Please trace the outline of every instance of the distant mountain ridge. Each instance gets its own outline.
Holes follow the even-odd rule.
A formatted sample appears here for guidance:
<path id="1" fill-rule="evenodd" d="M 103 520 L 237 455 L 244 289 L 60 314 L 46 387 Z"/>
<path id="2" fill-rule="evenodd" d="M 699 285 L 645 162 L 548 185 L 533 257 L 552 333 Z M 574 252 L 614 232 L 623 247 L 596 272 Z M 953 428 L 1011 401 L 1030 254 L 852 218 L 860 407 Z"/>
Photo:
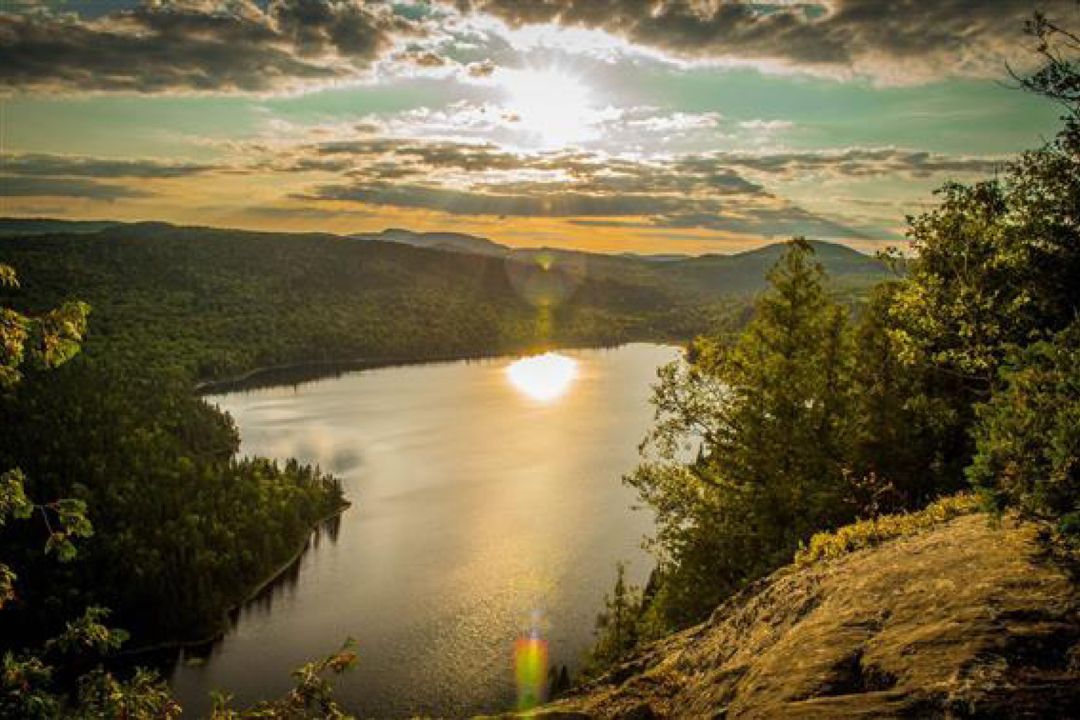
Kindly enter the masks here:
<path id="1" fill-rule="evenodd" d="M 307 237 L 320 236 L 368 242 L 402 245 L 427 250 L 505 259 L 527 264 L 544 263 L 570 274 L 601 281 L 658 287 L 673 295 L 689 300 L 696 296 L 706 300 L 726 296 L 754 294 L 764 288 L 766 272 L 782 254 L 784 244 L 779 242 L 739 253 L 699 255 L 665 254 L 650 255 L 634 253 L 609 254 L 547 247 L 515 248 L 478 236 L 454 232 L 417 232 L 400 228 L 389 228 L 377 233 L 357 233 L 345 236 L 329 233 L 263 233 L 251 231 L 177 226 L 162 222 L 67 221 L 44 218 L 0 218 L 0 236 L 22 236 L 100 233 L 106 231 L 128 235 L 135 233 L 153 234 L 178 231 Z M 891 277 L 891 272 L 882 261 L 844 245 L 812 240 L 811 244 L 833 283 L 846 289 L 862 289 Z"/>
<path id="2" fill-rule="evenodd" d="M 697 256 L 676 253 L 660 254 L 618 253 L 611 254 L 543 247 L 531 248 L 514 248 L 474 235 L 446 232 L 418 232 L 395 228 L 376 233 L 351 235 L 353 238 L 401 243 L 416 247 L 521 259 L 530 259 L 543 255 L 556 260 L 583 262 L 590 273 L 606 276 L 632 271 L 629 264 L 646 266 L 638 269 L 683 284 L 685 289 L 712 295 L 722 288 L 727 293 L 743 294 L 760 290 L 765 273 L 783 253 L 784 243 L 778 242 L 750 250 L 727 254 L 713 253 Z M 855 279 L 859 285 L 863 279 L 879 281 L 889 276 L 889 271 L 881 260 L 840 244 L 810 240 L 819 260 L 833 279 L 842 282 Z"/>
<path id="3" fill-rule="evenodd" d="M 44 218 L 14 218 L 2 217 L 0 221 L 0 235 L 9 236 L 27 236 L 56 233 L 94 233 L 112 227 L 125 224 L 117 221 L 75 221 Z"/>
<path id="4" fill-rule="evenodd" d="M 368 239 L 386 242 L 394 242 L 418 247 L 497 256 L 502 256 L 511 252 L 511 248 L 482 237 L 452 232 L 418 232 L 397 228 L 388 228 L 379 233 L 355 234 L 348 236 L 355 239 Z"/>

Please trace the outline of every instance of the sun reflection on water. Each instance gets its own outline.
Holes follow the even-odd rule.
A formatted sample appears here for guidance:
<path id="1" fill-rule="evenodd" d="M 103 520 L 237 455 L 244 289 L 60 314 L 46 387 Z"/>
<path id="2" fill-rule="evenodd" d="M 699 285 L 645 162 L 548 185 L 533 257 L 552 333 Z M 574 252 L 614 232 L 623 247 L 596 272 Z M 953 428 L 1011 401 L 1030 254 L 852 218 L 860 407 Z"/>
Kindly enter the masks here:
<path id="1" fill-rule="evenodd" d="M 578 375 L 578 362 L 574 359 L 557 353 L 549 352 L 544 354 L 523 358 L 507 366 L 506 373 L 511 384 L 520 392 L 540 402 L 552 402 L 565 394 Z"/>

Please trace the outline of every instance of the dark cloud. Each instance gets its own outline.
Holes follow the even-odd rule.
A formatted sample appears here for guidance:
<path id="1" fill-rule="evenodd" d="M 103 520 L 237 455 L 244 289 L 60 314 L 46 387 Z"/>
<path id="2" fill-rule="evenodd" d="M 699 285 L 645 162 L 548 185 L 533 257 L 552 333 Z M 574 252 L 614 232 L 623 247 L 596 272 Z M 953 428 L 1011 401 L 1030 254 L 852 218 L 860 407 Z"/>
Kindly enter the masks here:
<path id="1" fill-rule="evenodd" d="M 209 172 L 218 168 L 211 165 L 188 163 L 177 163 L 148 160 L 120 160 L 78 156 L 46 154 L 0 154 L 0 172 L 11 175 L 52 177 L 125 178 L 180 178 Z"/>
<path id="2" fill-rule="evenodd" d="M 581 224 L 658 229 L 700 229 L 764 237 L 804 234 L 816 237 L 851 239 L 883 236 L 884 231 L 854 229 L 850 219 L 831 219 L 793 205 L 767 188 L 772 181 L 808 178 L 830 180 L 881 176 L 919 178 L 952 174 L 984 174 L 998 165 L 995 158 L 952 156 L 898 148 L 866 148 L 762 154 L 724 152 L 642 158 L 579 150 L 528 153 L 508 151 L 496 145 L 361 135 L 348 140 L 319 140 L 316 133 L 310 142 L 289 146 L 253 143 L 233 147 L 233 159 L 216 165 L 42 154 L 11 154 L 0 156 L 0 195 L 81 197 L 107 200 L 146 197 L 146 191 L 99 180 L 156 179 L 179 181 L 209 173 L 242 173 L 286 177 L 292 173 L 324 173 L 330 178 L 291 196 L 288 207 L 268 209 L 265 215 L 300 216 L 291 201 L 307 202 L 309 220 L 332 216 L 341 210 L 319 202 L 347 203 L 357 211 L 380 206 L 433 210 L 457 215 L 566 218 Z"/>
<path id="3" fill-rule="evenodd" d="M 20 14 L 0 13 L 0 87 L 37 91 L 265 91 L 290 87 L 306 82 L 354 77 L 389 47 L 396 36 L 421 32 L 418 24 L 395 14 L 390 4 L 357 0 L 273 0 L 264 8 L 250 0 L 177 0 L 117 10 L 93 19 L 47 11 Z"/>
<path id="4" fill-rule="evenodd" d="M 728 212 L 718 206 L 712 210 L 685 211 L 653 217 L 647 221 L 630 221 L 614 219 L 573 219 L 568 222 L 585 227 L 609 227 L 633 229 L 700 229 L 769 238 L 799 236 L 834 239 L 867 239 L 867 233 L 792 205 L 783 205 L 778 207 L 754 206 L 741 208 L 734 212 Z M 873 229 L 870 233 L 883 237 L 889 234 L 884 231 Z"/>
<path id="5" fill-rule="evenodd" d="M 887 175 L 910 178 L 926 178 L 944 175 L 990 174 L 1000 169 L 1003 162 L 999 157 L 957 156 L 887 147 L 755 154 L 732 152 L 707 153 L 679 158 L 674 165 L 678 171 L 694 174 L 716 172 L 718 168 L 731 168 L 790 180 L 815 175 L 836 177 L 861 178 Z"/>
<path id="6" fill-rule="evenodd" d="M 111 201 L 113 200 L 151 197 L 153 194 L 144 190 L 119 185 L 107 184 L 83 178 L 61 178 L 0 176 L 0 196 L 7 197 L 69 197 Z"/>
<path id="7" fill-rule="evenodd" d="M 654 219 L 654 226 L 668 228 L 697 228 L 761 236 L 793 236 L 800 235 L 838 239 L 864 239 L 864 234 L 849 227 L 796 206 L 786 205 L 779 207 L 756 207 L 744 212 L 730 214 L 701 212 L 681 213 L 662 216 Z"/>
<path id="8" fill-rule="evenodd" d="M 371 215 L 370 211 L 355 209 L 345 213 L 338 209 L 331 209 L 315 207 L 308 205 L 298 205 L 294 206 L 255 206 L 244 208 L 238 212 L 235 208 L 226 208 L 216 207 L 209 209 L 216 213 L 229 212 L 262 218 L 289 220 L 311 220 L 320 221 L 341 219 L 342 215 L 349 215 L 361 217 Z"/>
<path id="9" fill-rule="evenodd" d="M 891 236 L 891 231 L 826 217 L 796 206 L 765 188 L 770 182 L 810 178 L 827 181 L 876 177 L 919 178 L 987 173 L 999 166 L 996 158 L 953 156 L 899 148 L 862 148 L 765 154 L 721 152 L 648 158 L 621 157 L 583 150 L 513 153 L 495 145 L 385 137 L 315 143 L 295 148 L 281 167 L 306 167 L 306 162 L 333 162 L 341 181 L 322 184 L 297 197 L 309 202 L 334 201 L 367 205 L 425 209 L 459 215 L 561 217 L 582 225 L 655 229 L 700 229 L 762 237 L 801 235 L 837 239 L 860 239 Z"/>
<path id="10" fill-rule="evenodd" d="M 422 208 L 460 215 L 563 217 L 646 215 L 675 211 L 683 204 L 679 199 L 667 196 L 591 195 L 548 188 L 547 193 L 521 194 L 511 192 L 497 193 L 408 184 L 366 183 L 355 185 L 326 185 L 316 188 L 312 194 L 298 196 L 298 199 L 333 200 L 409 208 Z"/>
<path id="11" fill-rule="evenodd" d="M 538 153 L 515 153 L 495 145 L 433 140 L 429 141 L 382 137 L 353 139 L 303 145 L 287 167 L 298 169 L 348 170 L 378 179 L 377 170 L 386 169 L 400 175 L 406 168 L 419 172 L 459 170 L 471 173 L 525 171 L 560 174 L 562 187 L 588 193 L 701 192 L 716 194 L 755 193 L 762 186 L 744 176 L 790 180 L 812 176 L 830 178 L 863 178 L 887 176 L 917 178 L 992 174 L 1001 167 L 1002 159 L 996 157 L 948 155 L 900 148 L 854 148 L 772 153 L 715 152 L 679 155 L 659 160 L 636 160 L 589 151 L 566 150 Z M 491 185 L 505 185 L 502 180 L 494 180 Z"/>
<path id="12" fill-rule="evenodd" d="M 445 141 L 420 141 L 397 138 L 371 138 L 351 141 L 336 141 L 319 144 L 309 149 L 320 155 L 338 155 L 375 156 L 389 153 L 403 159 L 413 159 L 420 163 L 435 167 L 453 167 L 474 170 L 521 168 L 524 156 L 501 150 L 491 144 L 475 144 Z"/>
<path id="13" fill-rule="evenodd" d="M 402 60 L 422 68 L 440 68 L 449 65 L 450 61 L 438 54 L 430 51 L 422 50 L 413 50 L 400 54 L 397 59 Z"/>
<path id="14" fill-rule="evenodd" d="M 495 63 L 489 59 L 470 63 L 466 67 L 468 76 L 475 78 L 482 78 L 489 77 L 495 73 L 496 67 Z"/>
<path id="15" fill-rule="evenodd" d="M 566 218 L 581 225 L 659 229 L 702 229 L 763 237 L 799 234 L 842 239 L 862 238 L 863 234 L 843 224 L 815 214 L 781 200 L 714 158 L 688 158 L 654 161 L 612 158 L 582 151 L 514 155 L 490 145 L 471 145 L 443 142 L 430 143 L 385 139 L 317 144 L 303 151 L 325 157 L 348 155 L 355 164 L 347 174 L 351 181 L 320 185 L 293 198 L 309 202 L 328 201 L 437 211 L 457 215 Z M 545 180 L 522 179 L 530 174 L 560 173 L 562 178 Z M 462 186 L 461 172 L 477 181 Z M 393 176 L 381 176 L 383 169 L 392 169 Z M 396 182 L 395 177 L 409 177 L 405 182 Z"/>
<path id="16" fill-rule="evenodd" d="M 119 3 L 64 4 L 9 3 L 0 15 L 0 88 L 29 91 L 262 92 L 358 77 L 373 61 L 385 55 L 399 38 L 420 36 L 437 20 L 396 7 L 388 0 L 150 0 L 132 7 L 117 7 Z M 448 3 L 497 16 L 514 25 L 548 22 L 606 30 L 634 42 L 686 58 L 773 61 L 806 68 L 871 74 L 892 81 L 917 81 L 946 74 L 1001 74 L 1006 57 L 1023 57 L 1021 26 L 1036 6 L 1029 0 L 936 0 L 932 1 L 824 0 L 817 4 L 765 3 L 711 0 L 443 0 Z M 406 56 L 412 63 L 425 68 L 441 67 L 452 61 L 422 48 Z M 1046 0 L 1038 5 L 1052 14 L 1076 13 L 1074 0 Z M 495 71 L 490 59 L 464 65 L 466 75 L 481 79 Z"/>
<path id="17" fill-rule="evenodd" d="M 919 74 L 1001 74 L 1004 58 L 1019 51 L 1023 21 L 1030 17 L 1036 6 L 1031 0 L 896 0 L 823 0 L 817 3 L 737 2 L 721 0 L 547 0 L 526 3 L 519 0 L 453 0 L 458 6 L 498 16 L 512 25 L 554 22 L 566 26 L 597 28 L 682 57 L 767 61 L 774 60 L 796 65 L 855 70 L 903 81 L 919 80 Z M 1075 13 L 1074 0 L 1047 0 L 1037 5 L 1049 13 Z"/>

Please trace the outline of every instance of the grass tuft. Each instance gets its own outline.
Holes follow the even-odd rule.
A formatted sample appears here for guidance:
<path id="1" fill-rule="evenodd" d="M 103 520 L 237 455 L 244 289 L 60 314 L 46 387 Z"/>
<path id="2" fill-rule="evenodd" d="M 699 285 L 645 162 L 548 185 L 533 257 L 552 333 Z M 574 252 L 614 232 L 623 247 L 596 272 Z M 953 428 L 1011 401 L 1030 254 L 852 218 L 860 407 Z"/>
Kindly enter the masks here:
<path id="1" fill-rule="evenodd" d="M 842 557 L 855 551 L 876 546 L 893 539 L 910 536 L 922 531 L 933 528 L 954 518 L 979 511 L 983 507 L 979 499 L 971 493 L 963 493 L 939 499 L 922 510 L 915 512 L 881 516 L 856 522 L 833 531 L 814 534 L 808 545 L 802 545 L 795 555 L 795 564 L 805 566 Z"/>

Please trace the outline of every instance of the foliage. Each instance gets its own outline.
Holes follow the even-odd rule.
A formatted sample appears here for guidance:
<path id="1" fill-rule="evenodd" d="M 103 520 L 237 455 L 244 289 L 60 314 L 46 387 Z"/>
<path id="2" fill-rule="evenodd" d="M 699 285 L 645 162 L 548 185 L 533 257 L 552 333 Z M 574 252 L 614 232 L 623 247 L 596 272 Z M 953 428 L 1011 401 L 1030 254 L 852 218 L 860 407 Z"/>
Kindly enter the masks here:
<path id="1" fill-rule="evenodd" d="M 1080 106 L 1080 75 L 1077 56 L 1080 51 L 1080 35 L 1041 12 L 1037 11 L 1025 25 L 1025 33 L 1035 41 L 1034 51 L 1041 57 L 1041 66 L 1029 76 L 1022 76 L 1012 72 L 1013 76 L 1027 90 L 1056 100 L 1070 110 Z"/>
<path id="2" fill-rule="evenodd" d="M 214 696 L 210 720 L 252 720 L 261 719 L 284 720 L 343 720 L 352 717 L 345 713 L 333 698 L 333 688 L 327 676 L 340 674 L 356 666 L 357 658 L 353 640 L 348 640 L 339 651 L 321 660 L 307 664 L 292 673 L 297 685 L 284 696 L 275 700 L 262 702 L 249 709 L 237 711 L 230 707 L 231 699 L 228 695 L 218 694 Z"/>
<path id="3" fill-rule="evenodd" d="M 598 615 L 596 621 L 597 640 L 588 655 L 582 672 L 586 676 L 593 675 L 614 664 L 638 644 L 638 626 L 642 608 L 642 595 L 641 590 L 628 584 L 625 577 L 625 565 L 621 562 L 616 565 L 616 579 L 611 593 L 604 596 L 604 608 Z"/>
<path id="4" fill-rule="evenodd" d="M 887 325 L 909 377 L 917 379 L 916 392 L 908 392 L 907 408 L 924 406 L 934 422 L 916 424 L 934 428 L 942 458 L 953 457 L 952 464 L 935 463 L 931 487 L 943 492 L 958 468 L 970 465 L 965 474 L 1000 508 L 1011 504 L 1034 514 L 1053 515 L 1070 524 L 1075 508 L 1075 479 L 1069 480 L 1070 431 L 1076 420 L 1068 414 L 1076 390 L 1069 347 L 1074 345 L 1080 308 L 1080 118 L 1080 45 L 1074 32 L 1037 12 L 1026 28 L 1043 63 L 1031 76 L 1016 76 L 1026 89 L 1061 103 L 1066 111 L 1063 128 L 1053 140 L 1007 164 L 995 179 L 969 185 L 947 184 L 939 207 L 910 221 L 913 255 L 907 263 L 908 275 L 895 289 Z"/>
<path id="5" fill-rule="evenodd" d="M 823 272 L 809 244 L 796 239 L 768 276 L 772 287 L 759 299 L 753 320 L 734 342 L 703 339 L 696 344 L 687 363 L 665 367 L 654 396 L 658 423 L 642 448 L 648 459 L 626 480 L 656 513 L 658 530 L 653 546 L 659 551 L 664 585 L 656 600 L 669 627 L 695 622 L 740 585 L 780 565 L 815 530 L 848 520 L 852 512 L 843 502 L 848 481 L 843 462 L 850 432 L 849 422 L 851 358 L 846 312 L 827 297 Z M 687 464 L 686 455 L 697 447 L 697 459 Z"/>
<path id="6" fill-rule="evenodd" d="M 0 602 L 6 649 L 0 659 L 0 716 L 26 718 L 178 718 L 182 711 L 167 687 L 153 673 L 138 669 L 124 680 L 100 667 L 85 669 L 118 649 L 129 633 L 104 626 L 109 611 L 91 604 L 54 636 L 35 647 L 25 641 L 38 636 L 21 625 L 28 617 L 51 620 L 66 615 L 67 605 L 84 599 L 65 584 L 73 575 L 58 573 L 33 548 L 34 529 L 7 526 L 10 519 L 25 520 L 39 513 L 44 527 L 44 553 L 66 564 L 76 557 L 76 540 L 86 542 L 94 535 L 84 499 L 63 497 L 46 503 L 33 503 L 25 488 L 57 491 L 69 478 L 47 479 L 53 463 L 87 481 L 99 470 L 98 479 L 114 480 L 111 486 L 62 488 L 90 495 L 97 489 L 106 509 L 147 514 L 132 501 L 155 504 L 162 498 L 130 484 L 126 490 L 107 469 L 112 461 L 125 479 L 151 468 L 168 471 L 168 465 L 129 466 L 150 451 L 167 454 L 178 445 L 209 454 L 194 462 L 181 456 L 176 463 L 184 475 L 201 466 L 203 480 L 218 484 L 204 502 L 225 502 L 232 492 L 236 503 L 257 503 L 245 513 L 278 543 L 299 537 L 304 514 L 341 506 L 341 492 L 335 481 L 292 462 L 282 471 L 269 462 L 257 460 L 232 461 L 239 440 L 229 421 L 191 396 L 187 386 L 153 386 L 154 391 L 130 397 L 99 377 L 76 375 L 76 386 L 52 397 L 52 408 L 44 391 L 28 389 L 41 381 L 36 375 L 23 376 L 20 365 L 49 370 L 69 361 L 77 351 L 85 329 L 86 305 L 72 302 L 34 318 L 0 307 L 0 372 L 6 442 L 22 436 L 24 453 L 18 452 L 19 440 L 4 446 L 4 455 L 15 455 L 44 472 L 46 480 L 31 484 L 20 468 L 0 473 L 0 532 L 5 533 L 5 549 L 31 567 L 30 577 L 46 572 L 49 579 L 42 585 L 28 584 L 6 564 L 0 564 Z M 341 672 L 355 663 L 355 654 L 345 647 L 340 653 L 297 671 L 297 687 L 284 698 L 242 712 L 219 707 L 222 718 L 346 717 L 333 701 L 323 672 Z M 153 577 L 155 566 L 130 562 L 141 553 L 162 549 L 138 545 L 149 540 L 144 527 L 142 536 L 125 529 L 104 539 L 104 547 L 122 554 L 108 559 L 109 567 L 129 567 L 137 586 L 139 576 Z M 74 426 L 95 434 L 97 442 L 86 445 L 55 443 L 42 449 L 41 439 L 62 437 Z M 220 561 L 245 575 L 261 571 L 253 565 L 268 558 L 248 557 L 233 550 Z M 0 264 L 0 284 L 18 287 L 13 269 Z M 181 565 L 168 568 L 182 584 L 194 569 Z M 151 609 L 171 608 L 172 597 L 158 597 Z M 35 589 L 47 588 L 41 606 L 33 604 Z M 189 508 L 214 519 L 214 514 L 195 503 Z M 99 465 L 77 467 L 88 455 Z M 118 585 L 114 588 L 125 594 L 131 585 Z M 274 527 L 275 519 L 295 524 Z M 221 612 L 215 606 L 201 612 Z"/>
<path id="7" fill-rule="evenodd" d="M 950 391 L 956 386 L 951 377 L 903 360 L 903 341 L 894 321 L 895 298 L 904 283 L 896 282 L 878 286 L 853 329 L 850 386 L 850 444 L 846 470 L 850 480 L 849 499 L 860 517 L 922 506 L 941 493 L 960 490 L 968 440 Z"/>
<path id="8" fill-rule="evenodd" d="M 182 716 L 182 708 L 172 695 L 167 685 L 153 672 L 143 669 L 137 669 L 129 680 L 124 681 L 99 667 L 87 673 L 79 678 L 75 700 L 64 708 L 65 716 L 77 720 L 92 720 L 100 718 L 174 720 Z"/>
<path id="9" fill-rule="evenodd" d="M 2 535 L 15 548 L 10 556 L 26 580 L 23 601 L 0 618 L 4 644 L 46 637 L 57 631 L 56 619 L 74 615 L 87 605 L 107 606 L 140 645 L 178 637 L 202 637 L 216 630 L 225 612 L 296 553 L 318 521 L 339 510 L 344 502 L 338 480 L 292 460 L 282 465 L 260 458 L 236 459 L 240 439 L 232 420 L 193 395 L 185 380 L 164 376 L 133 378 L 113 368 L 88 361 L 68 365 L 45 378 L 29 378 L 0 408 L 0 424 L 10 428 L 0 448 L 0 465 L 19 465 L 28 473 L 27 489 L 35 496 L 78 498 L 55 505 L 55 533 L 47 542 L 59 548 L 75 528 L 63 522 L 69 506 L 87 507 L 96 532 L 83 543 L 81 563 L 61 569 L 30 549 L 34 530 L 12 527 Z"/>
<path id="10" fill-rule="evenodd" d="M 663 369 L 655 394 L 657 425 L 643 445 L 643 462 L 628 481 L 657 515 L 658 586 L 639 610 L 636 630 L 659 624 L 671 628 L 692 623 L 746 582 L 786 562 L 798 546 L 800 563 L 830 558 L 973 510 L 976 502 L 970 494 L 934 500 L 961 489 L 966 476 L 998 510 L 1014 506 L 1030 515 L 1057 520 L 1064 530 L 1080 529 L 1080 404 L 1077 399 L 1080 380 L 1080 98 L 1080 43 L 1074 33 L 1038 14 L 1028 27 L 1044 65 L 1021 84 L 1066 106 L 1063 131 L 1051 142 L 1004 166 L 997 178 L 968 185 L 950 183 L 941 189 L 938 207 L 909 220 L 912 256 L 891 255 L 905 275 L 876 289 L 851 329 L 842 309 L 822 294 L 823 273 L 808 260 L 808 249 L 796 240 L 770 276 L 771 288 L 759 301 L 752 321 L 740 336 L 727 332 L 694 341 L 685 362 Z"/>
<path id="11" fill-rule="evenodd" d="M 99 666 L 78 675 L 73 692 L 67 693 L 57 677 L 57 669 L 35 654 L 19 658 L 8 652 L 0 661 L 0 717 L 23 718 L 31 720 L 99 720 L 103 718 L 171 720 L 182 717 L 182 709 L 167 686 L 151 671 L 136 669 L 128 679 L 122 679 Z M 350 640 L 341 650 L 321 660 L 307 664 L 293 673 L 295 686 L 282 697 L 261 702 L 249 708 L 235 709 L 228 694 L 216 694 L 208 720 L 346 720 L 350 717 L 333 698 L 333 687 L 328 676 L 341 674 L 354 667 L 357 657 Z M 82 655 L 84 660 L 88 657 L 84 648 Z"/>
<path id="12" fill-rule="evenodd" d="M 1004 166 L 997 178 L 968 186 L 950 182 L 941 191 L 941 206 L 910 221 L 913 256 L 907 264 L 910 280 L 901 287 L 894 315 L 911 355 L 956 375 L 983 398 L 996 381 L 997 368 L 1010 347 L 1045 338 L 1068 327 L 1080 308 L 1080 225 L 1080 127 L 1075 123 L 1080 105 L 1080 68 L 1076 35 L 1038 13 L 1027 27 L 1043 65 L 1031 75 L 1020 79 L 1024 88 L 1062 103 L 1065 108 L 1064 127 L 1052 141 Z"/>
<path id="13" fill-rule="evenodd" d="M 723 316 L 731 302 L 702 302 L 700 295 L 647 276 L 615 272 L 632 261 L 612 259 L 613 268 L 559 262 L 543 273 L 556 274 L 574 290 L 562 303 L 536 308 L 515 281 L 520 271 L 501 258 L 419 249 L 401 245 L 323 235 L 275 234 L 180 228 L 147 223 L 108 229 L 97 234 L 0 238 L 0 252 L 20 264 L 24 291 L 0 299 L 31 311 L 65 301 L 75 294 L 94 304 L 96 324 L 84 347 L 87 355 L 135 370 L 175 370 L 200 379 L 220 378 L 267 366 L 366 359 L 413 360 L 517 351 L 549 344 L 610 344 L 634 340 L 692 336 Z M 652 264 L 639 260 L 632 266 L 650 268 Z"/>
<path id="14" fill-rule="evenodd" d="M 942 524 L 954 518 L 978 511 L 982 505 L 976 497 L 968 492 L 939 499 L 919 511 L 884 515 L 863 519 L 828 532 L 816 533 L 807 545 L 800 548 L 795 556 L 795 563 L 803 566 L 836 559 L 856 551 L 874 547 L 890 540 L 907 537 Z"/>
<path id="15" fill-rule="evenodd" d="M 92 606 L 78 620 L 67 623 L 61 634 L 45 643 L 40 649 L 16 652 L 7 649 L 0 660 L 0 716 L 29 718 L 74 717 L 101 717 L 107 715 L 105 705 L 71 708 L 54 686 L 57 663 L 66 660 L 81 664 L 94 655 L 115 650 L 127 637 L 123 631 L 112 630 L 101 624 L 108 611 Z M 9 393 L 24 378 L 20 366 L 29 365 L 35 369 L 51 369 L 65 363 L 78 352 L 89 308 L 82 303 L 72 302 L 37 317 L 29 317 L 0 306 L 0 390 Z M 41 504 L 31 501 L 25 490 L 26 477 L 19 468 L 0 473 L 0 530 L 12 519 L 25 520 L 39 512 L 46 530 L 44 549 L 46 555 L 53 553 L 60 562 L 67 563 L 77 555 L 73 540 L 93 535 L 82 500 L 63 498 Z M 137 686 L 110 679 L 108 698 L 115 703 L 142 696 L 154 682 L 146 676 L 136 679 Z M 6 563 L 0 563 L 0 609 L 10 610 L 11 601 L 22 601 L 16 591 L 16 573 Z M 80 678 L 80 691 L 101 685 L 108 676 L 99 672 Z M 0 264 L 0 286 L 18 287 L 14 269 Z M 157 716 L 170 717 L 167 706 L 153 705 Z M 161 686 L 155 686 L 154 693 L 163 694 Z"/>
<path id="16" fill-rule="evenodd" d="M 67 301 L 57 307 L 32 316 L 17 312 L 7 307 L 0 306 L 0 393 L 9 390 L 22 378 L 23 365 L 40 370 L 56 367 L 70 359 L 79 351 L 81 341 L 86 330 L 89 305 L 78 301 Z M 13 268 L 0 262 L 0 288 L 19 288 L 19 281 Z"/>
<path id="17" fill-rule="evenodd" d="M 983 494 L 991 508 L 999 512 L 1006 507 L 1016 507 L 1027 515 L 1057 521 L 1060 529 L 1075 537 L 1080 537 L 1080 322 L 1051 340 L 1038 342 L 1014 352 L 1001 371 L 1001 388 L 978 411 L 979 422 L 975 430 L 977 452 L 968 472 L 970 480 Z"/>

